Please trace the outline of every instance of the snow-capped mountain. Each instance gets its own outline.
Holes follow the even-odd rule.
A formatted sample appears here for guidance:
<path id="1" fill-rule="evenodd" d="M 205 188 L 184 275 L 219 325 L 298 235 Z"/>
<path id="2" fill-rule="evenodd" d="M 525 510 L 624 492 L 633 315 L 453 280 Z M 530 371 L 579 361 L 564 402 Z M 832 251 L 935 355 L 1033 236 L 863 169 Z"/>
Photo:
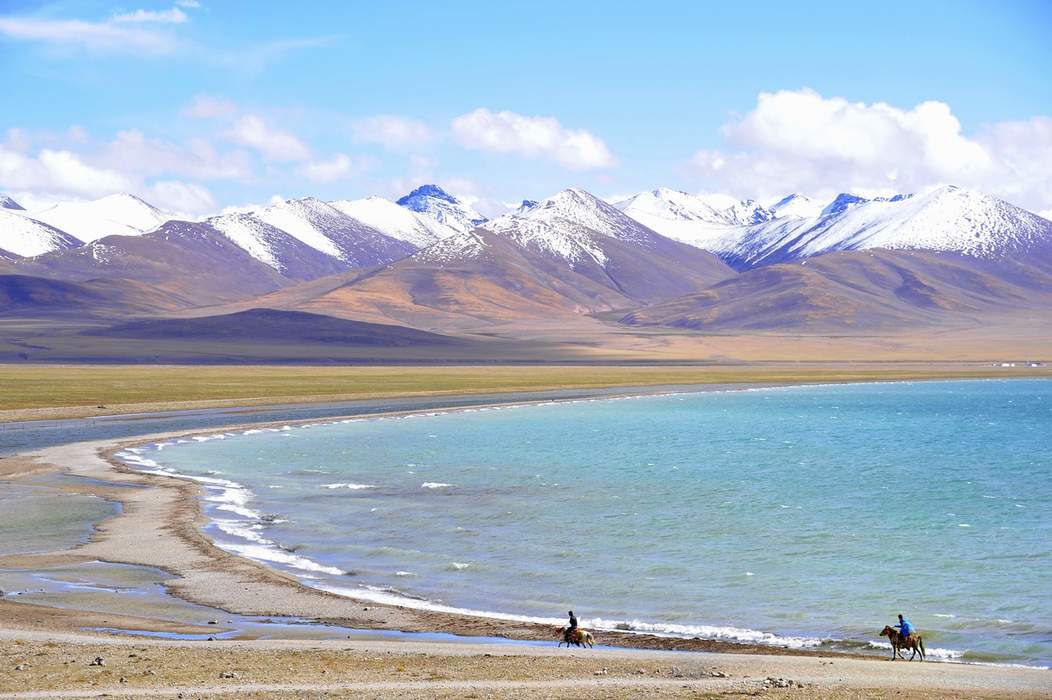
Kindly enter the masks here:
<path id="1" fill-rule="evenodd" d="M 460 233 L 416 254 L 413 259 L 441 266 L 460 265 L 469 260 L 484 262 L 499 254 L 506 257 L 513 250 L 550 274 L 574 273 L 604 287 L 611 287 L 626 298 L 645 301 L 670 293 L 672 289 L 696 288 L 706 280 L 721 279 L 729 274 L 727 267 L 712 254 L 667 238 L 627 216 L 611 205 L 583 190 L 570 188 L 539 202 L 521 214 L 509 213 L 483 224 L 478 231 Z"/>
<path id="2" fill-rule="evenodd" d="M 774 214 L 753 199 L 739 201 L 719 213 L 728 224 L 746 226 L 760 224 L 774 218 Z"/>
<path id="3" fill-rule="evenodd" d="M 210 218 L 205 222 L 252 257 L 287 277 L 293 279 L 309 279 L 344 270 L 348 267 L 341 260 L 304 243 L 286 232 L 269 224 L 250 213 L 232 213 Z"/>
<path id="4" fill-rule="evenodd" d="M 418 247 L 392 237 L 347 215 L 330 205 L 312 197 L 293 199 L 253 212 L 252 216 L 276 229 L 280 230 L 314 249 L 339 260 L 351 267 L 362 267 L 389 263 L 413 253 Z"/>
<path id="5" fill-rule="evenodd" d="M 458 231 L 467 231 L 481 224 L 487 220 L 484 216 L 434 184 L 421 186 L 399 199 L 396 203 L 410 210 L 430 217 Z"/>
<path id="6" fill-rule="evenodd" d="M 362 199 L 330 201 L 330 205 L 345 214 L 392 237 L 409 243 L 419 248 L 426 247 L 457 232 L 457 228 L 452 227 L 435 218 L 415 211 L 378 196 L 373 196 Z"/>
<path id="7" fill-rule="evenodd" d="M 510 212 L 510 213 L 518 215 L 522 215 L 537 205 L 538 201 L 534 200 L 524 199 L 519 206 Z"/>
<path id="8" fill-rule="evenodd" d="M 723 243 L 724 239 L 737 240 L 741 235 L 740 227 L 732 223 L 723 212 L 740 203 L 730 198 L 716 200 L 704 198 L 668 188 L 660 188 L 638 194 L 613 205 L 626 215 L 669 238 L 707 250 L 719 250 L 730 243 Z M 728 204 L 724 210 L 718 210 L 713 207 L 713 201 L 718 204 Z"/>
<path id="9" fill-rule="evenodd" d="M 1052 248 L 1052 222 L 989 195 L 953 186 L 943 186 L 917 194 L 870 200 L 850 194 L 841 194 L 817 216 L 777 218 L 756 226 L 748 227 L 738 242 L 717 252 L 738 267 L 749 267 L 810 257 L 831 252 L 880 248 L 896 250 L 923 250 L 949 252 L 993 260 L 1022 255 L 1037 247 Z"/>
<path id="10" fill-rule="evenodd" d="M 663 239 L 652 230 L 624 214 L 613 206 L 581 189 L 569 188 L 537 203 L 518 214 L 508 213 L 484 224 L 484 228 L 516 241 L 521 245 L 545 251 L 558 256 L 573 264 L 587 258 L 602 264 L 606 261 L 602 244 L 605 237 L 646 247 L 656 247 Z"/>
<path id="11" fill-rule="evenodd" d="M 68 233 L 85 242 L 90 242 L 109 235 L 138 235 L 155 229 L 167 221 L 177 217 L 155 207 L 132 194 L 122 193 L 107 196 L 93 201 L 63 203 L 29 214 L 34 218 Z"/>
<path id="12" fill-rule="evenodd" d="M 81 241 L 54 227 L 24 215 L 20 211 L 9 208 L 0 208 L 0 253 L 6 252 L 21 257 L 31 257 L 58 250 L 80 246 Z"/>
<path id="13" fill-rule="evenodd" d="M 766 208 L 775 216 L 772 218 L 785 217 L 814 217 L 820 214 L 825 204 L 799 193 L 793 193 L 778 200 Z"/>
<path id="14" fill-rule="evenodd" d="M 406 322 L 474 324 L 525 318 L 546 320 L 634 306 L 698 291 L 735 274 L 713 254 L 666 238 L 583 190 L 569 189 L 529 206 L 504 215 L 471 230 L 460 232 L 370 275 L 357 277 L 349 283 L 312 300 L 314 310 L 338 303 L 371 315 Z"/>
<path id="15" fill-rule="evenodd" d="M 13 199 L 10 196 L 0 193 L 0 209 L 6 209 L 20 211 L 24 211 L 24 208 Z"/>

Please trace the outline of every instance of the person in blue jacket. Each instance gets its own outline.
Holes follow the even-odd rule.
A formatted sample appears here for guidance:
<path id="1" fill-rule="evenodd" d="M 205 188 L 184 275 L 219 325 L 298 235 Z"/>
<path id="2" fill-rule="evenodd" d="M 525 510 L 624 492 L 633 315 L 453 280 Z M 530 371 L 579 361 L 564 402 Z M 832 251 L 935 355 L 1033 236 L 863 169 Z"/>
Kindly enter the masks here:
<path id="1" fill-rule="evenodd" d="M 897 615 L 900 623 L 894 626 L 898 628 L 903 639 L 907 638 L 914 630 L 914 628 L 907 618 L 906 618 L 901 614 Z"/>

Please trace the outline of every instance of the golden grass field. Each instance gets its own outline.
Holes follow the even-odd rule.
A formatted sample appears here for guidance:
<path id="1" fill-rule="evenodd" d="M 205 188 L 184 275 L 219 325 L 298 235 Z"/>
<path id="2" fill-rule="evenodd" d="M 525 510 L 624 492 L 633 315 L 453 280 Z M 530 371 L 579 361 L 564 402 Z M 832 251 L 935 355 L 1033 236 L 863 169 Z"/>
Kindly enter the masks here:
<path id="1" fill-rule="evenodd" d="M 1052 368 L 998 368 L 986 363 L 853 364 L 763 364 L 728 366 L 411 366 L 199 366 L 141 365 L 0 365 L 0 421 L 84 416 L 169 409 L 440 395 L 535 391 L 554 389 L 688 384 L 793 383 L 970 377 L 1052 376 Z"/>

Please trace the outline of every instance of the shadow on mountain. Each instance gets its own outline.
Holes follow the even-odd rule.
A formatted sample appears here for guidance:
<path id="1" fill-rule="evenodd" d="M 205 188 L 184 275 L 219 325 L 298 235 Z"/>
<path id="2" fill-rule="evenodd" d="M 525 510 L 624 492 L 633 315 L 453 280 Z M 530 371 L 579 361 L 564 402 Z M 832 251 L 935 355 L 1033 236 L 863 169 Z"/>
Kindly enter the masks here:
<path id="1" fill-rule="evenodd" d="M 84 331 L 84 335 L 103 337 L 160 340 L 257 342 L 288 342 L 291 338 L 300 343 L 311 343 L 381 347 L 447 346 L 461 344 L 460 340 L 448 336 L 392 325 L 347 320 L 313 313 L 257 308 L 231 314 L 191 318 L 144 320 L 121 324 L 107 328 Z"/>

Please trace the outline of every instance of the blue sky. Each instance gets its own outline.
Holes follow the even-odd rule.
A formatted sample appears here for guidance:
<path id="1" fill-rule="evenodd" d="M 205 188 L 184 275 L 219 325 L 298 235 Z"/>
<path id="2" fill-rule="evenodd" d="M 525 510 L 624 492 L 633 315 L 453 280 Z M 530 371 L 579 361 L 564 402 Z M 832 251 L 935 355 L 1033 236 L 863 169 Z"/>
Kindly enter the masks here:
<path id="1" fill-rule="evenodd" d="M 949 181 L 984 189 L 1037 211 L 1052 211 L 1052 41 L 1052 4 L 1044 2 L 723 3 L 399 3 L 267 3 L 208 0 L 37 3 L 0 0 L 0 67 L 5 78 L 0 121 L 0 188 L 35 204 L 129 189 L 167 207 L 193 214 L 285 196 L 357 197 L 372 194 L 396 196 L 417 183 L 436 181 L 493 213 L 505 204 L 577 185 L 607 197 L 662 186 L 763 198 L 798 190 L 820 196 L 843 190 L 890 193 Z"/>

